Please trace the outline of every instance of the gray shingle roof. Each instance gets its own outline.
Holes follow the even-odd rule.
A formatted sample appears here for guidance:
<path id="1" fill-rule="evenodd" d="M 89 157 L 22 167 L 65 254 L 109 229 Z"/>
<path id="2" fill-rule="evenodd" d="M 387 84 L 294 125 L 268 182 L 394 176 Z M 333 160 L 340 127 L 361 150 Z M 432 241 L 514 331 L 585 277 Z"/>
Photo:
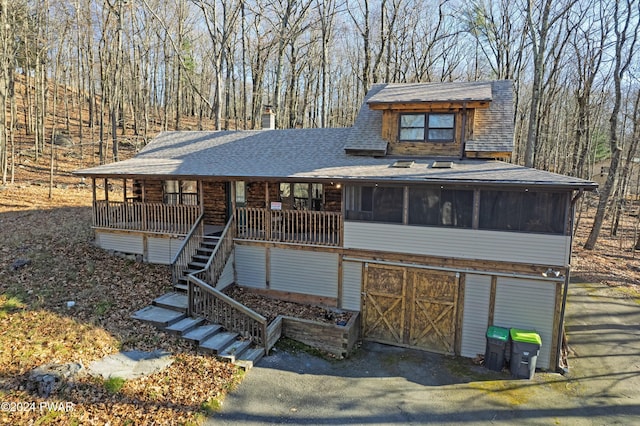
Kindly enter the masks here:
<path id="1" fill-rule="evenodd" d="M 398 158 L 378 158 L 347 155 L 342 148 L 350 129 L 293 129 L 283 130 L 201 132 L 163 132 L 132 159 L 79 171 L 79 175 L 99 177 L 123 177 L 150 176 L 182 178 L 191 177 L 203 178 L 274 179 L 380 182 L 410 182 L 462 184 L 535 186 L 575 188 L 595 188 L 592 182 L 498 161 L 472 160 L 454 160 L 454 165 L 451 169 L 431 168 L 434 159 L 416 159 L 412 168 L 395 168 L 390 166 Z"/>
<path id="2" fill-rule="evenodd" d="M 388 85 L 384 84 L 375 84 L 368 92 L 366 96 L 353 126 L 347 138 L 344 148 L 347 153 L 355 154 L 376 155 L 385 155 L 388 143 L 382 137 L 382 112 L 377 110 L 370 109 L 367 104 L 368 100 L 376 95 Z"/>
<path id="3" fill-rule="evenodd" d="M 415 162 L 411 168 L 390 167 L 398 158 L 371 157 L 371 154 L 384 156 L 388 143 L 381 138 L 381 111 L 371 110 L 366 104 L 373 99 L 385 99 L 392 95 L 407 101 L 411 96 L 423 99 L 428 94 L 432 100 L 445 95 L 441 90 L 445 87 L 456 88 L 446 94 L 447 99 L 459 99 L 465 94 L 477 98 L 490 96 L 492 100 L 489 109 L 477 109 L 475 117 L 476 129 L 472 139 L 466 145 L 467 151 L 511 151 L 513 147 L 513 86 L 511 81 L 497 81 L 489 83 L 441 83 L 425 85 L 399 85 L 377 84 L 368 93 L 353 128 L 268 130 L 248 131 L 164 132 L 154 138 L 135 158 L 75 172 L 80 175 L 98 177 L 129 177 L 152 176 L 161 178 L 244 179 L 276 179 L 325 181 L 412 182 L 451 184 L 536 186 L 593 189 L 596 184 L 588 181 L 497 161 L 475 160 L 454 160 L 454 167 L 447 169 L 430 167 L 435 159 L 412 158 Z M 349 153 L 368 153 L 370 156 L 354 156 Z"/>
<path id="4" fill-rule="evenodd" d="M 491 83 L 493 96 L 493 100 L 488 109 L 479 109 L 475 110 L 474 124 L 474 132 L 472 138 L 465 143 L 465 151 L 488 152 L 512 152 L 514 147 L 514 125 L 513 121 L 514 117 L 513 82 L 508 80 L 496 81 Z"/>
<path id="5" fill-rule="evenodd" d="M 436 83 L 395 83 L 385 84 L 383 88 L 364 101 L 369 104 L 382 103 L 401 103 L 424 102 L 450 102 L 479 101 L 492 100 L 492 86 L 491 82 L 440 82 Z"/>

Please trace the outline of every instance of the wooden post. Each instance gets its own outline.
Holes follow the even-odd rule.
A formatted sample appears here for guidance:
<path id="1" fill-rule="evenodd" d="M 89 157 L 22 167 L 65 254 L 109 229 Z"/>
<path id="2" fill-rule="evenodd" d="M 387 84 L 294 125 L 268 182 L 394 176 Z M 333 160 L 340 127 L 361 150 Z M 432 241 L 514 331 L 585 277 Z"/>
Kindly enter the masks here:
<path id="1" fill-rule="evenodd" d="M 94 176 L 92 179 L 92 183 L 93 211 L 93 222 L 94 226 L 98 224 L 97 222 L 98 216 L 98 207 L 96 202 L 97 200 L 97 195 L 96 180 Z"/>
<path id="2" fill-rule="evenodd" d="M 270 202 L 269 195 L 269 186 L 268 182 L 265 182 L 265 238 L 267 241 L 271 241 L 272 235 L 272 218 Z"/>

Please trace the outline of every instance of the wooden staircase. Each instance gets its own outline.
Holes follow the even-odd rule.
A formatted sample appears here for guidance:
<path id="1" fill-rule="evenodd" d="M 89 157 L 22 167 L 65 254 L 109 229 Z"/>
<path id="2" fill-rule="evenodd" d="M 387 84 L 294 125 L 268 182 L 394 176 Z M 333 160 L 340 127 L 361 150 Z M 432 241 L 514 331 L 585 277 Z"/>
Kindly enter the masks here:
<path id="1" fill-rule="evenodd" d="M 190 262 L 188 264 L 188 268 L 178 279 L 174 286 L 174 290 L 177 292 L 187 292 L 187 275 L 201 270 L 206 267 L 208 261 L 220 240 L 220 237 L 216 236 L 209 236 L 205 235 L 196 251 L 191 258 Z"/>
<path id="2" fill-rule="evenodd" d="M 168 293 L 155 299 L 152 304 L 134 313 L 132 318 L 151 324 L 169 333 L 177 335 L 194 343 L 200 351 L 213 354 L 244 369 L 249 369 L 265 355 L 265 349 L 261 347 L 255 347 L 250 340 L 244 339 L 237 333 L 226 331 L 222 325 L 210 323 L 203 318 L 187 317 L 187 294 L 183 291 Z"/>

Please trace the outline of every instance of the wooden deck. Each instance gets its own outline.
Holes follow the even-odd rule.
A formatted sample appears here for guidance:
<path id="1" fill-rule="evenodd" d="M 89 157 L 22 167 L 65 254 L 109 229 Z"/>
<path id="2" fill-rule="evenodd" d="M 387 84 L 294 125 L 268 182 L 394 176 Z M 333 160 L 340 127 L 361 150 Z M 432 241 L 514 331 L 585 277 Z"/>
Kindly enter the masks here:
<path id="1" fill-rule="evenodd" d="M 186 205 L 173 205 L 160 203 L 118 202 L 102 200 L 93 202 L 93 227 L 98 228 L 172 234 L 187 234 L 202 212 L 200 206 Z"/>
<path id="2" fill-rule="evenodd" d="M 341 213 L 333 212 L 290 210 L 280 210 L 276 211 L 257 208 L 236 208 L 237 238 L 243 239 L 317 245 L 338 246 L 342 244 L 343 218 Z"/>

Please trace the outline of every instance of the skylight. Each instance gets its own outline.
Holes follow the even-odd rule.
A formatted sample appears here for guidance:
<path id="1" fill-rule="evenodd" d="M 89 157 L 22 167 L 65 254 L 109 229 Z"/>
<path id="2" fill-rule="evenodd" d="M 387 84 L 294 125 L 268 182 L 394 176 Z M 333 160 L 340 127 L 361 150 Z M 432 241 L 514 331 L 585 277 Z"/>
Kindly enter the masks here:
<path id="1" fill-rule="evenodd" d="M 391 165 L 391 167 L 396 168 L 411 168 L 414 164 L 415 162 L 411 160 L 398 160 Z"/>
<path id="2" fill-rule="evenodd" d="M 434 161 L 432 165 L 432 168 L 452 168 L 453 166 L 453 161 Z"/>

